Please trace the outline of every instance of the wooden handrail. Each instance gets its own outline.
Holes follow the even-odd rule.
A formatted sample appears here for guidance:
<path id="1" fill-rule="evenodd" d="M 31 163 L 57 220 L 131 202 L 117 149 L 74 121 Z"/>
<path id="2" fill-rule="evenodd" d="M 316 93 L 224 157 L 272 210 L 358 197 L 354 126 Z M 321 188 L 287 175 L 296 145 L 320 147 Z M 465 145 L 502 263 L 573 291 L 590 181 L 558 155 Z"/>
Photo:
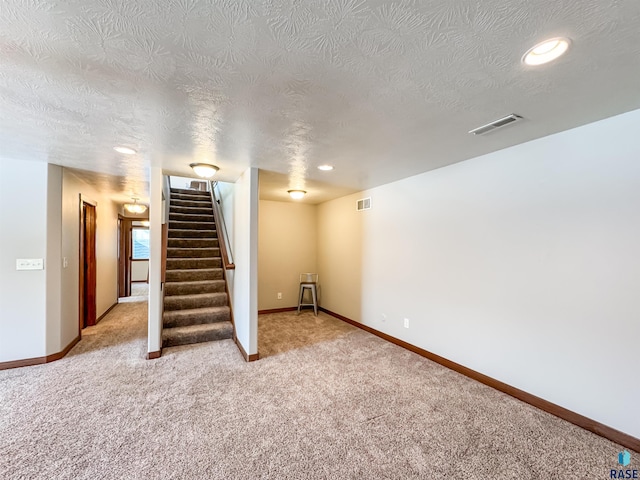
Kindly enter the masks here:
<path id="1" fill-rule="evenodd" d="M 170 204 L 170 189 L 171 189 L 169 176 L 165 175 L 163 179 L 163 189 L 162 193 L 164 204 L 163 206 L 164 210 L 162 214 L 162 221 L 163 219 L 161 234 L 162 238 L 161 253 L 161 284 L 164 285 L 166 278 L 167 249 L 168 247 L 168 232 Z M 162 289 L 164 293 L 164 287 Z"/>
<path id="2" fill-rule="evenodd" d="M 221 228 L 224 229 L 224 224 L 222 220 L 222 215 L 219 209 L 219 204 L 216 198 L 214 190 L 215 183 L 210 181 L 210 193 L 212 201 L 214 219 L 218 235 L 217 235 L 224 269 L 227 270 L 235 270 L 235 264 L 230 260 L 226 243 L 224 232 Z"/>
<path id="3" fill-rule="evenodd" d="M 161 268 L 161 283 L 164 284 L 166 279 L 166 267 L 167 259 L 168 237 L 168 223 L 162 224 L 162 229 L 161 233 L 162 237 L 162 248 L 161 253 L 162 251 Z"/>

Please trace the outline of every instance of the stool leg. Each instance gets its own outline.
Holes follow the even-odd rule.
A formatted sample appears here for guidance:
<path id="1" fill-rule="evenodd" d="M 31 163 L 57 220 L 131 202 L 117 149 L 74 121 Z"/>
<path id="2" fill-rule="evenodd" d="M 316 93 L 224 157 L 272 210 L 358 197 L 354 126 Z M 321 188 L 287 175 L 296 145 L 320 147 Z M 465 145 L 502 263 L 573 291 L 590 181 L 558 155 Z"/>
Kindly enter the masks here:
<path id="1" fill-rule="evenodd" d="M 315 316 L 319 315 L 318 314 L 318 309 L 317 294 L 316 285 L 313 285 L 311 289 L 313 301 L 314 311 Z"/>
<path id="2" fill-rule="evenodd" d="M 297 311 L 298 315 L 300 312 L 301 306 L 303 298 L 304 292 L 304 286 L 300 284 L 299 301 Z"/>

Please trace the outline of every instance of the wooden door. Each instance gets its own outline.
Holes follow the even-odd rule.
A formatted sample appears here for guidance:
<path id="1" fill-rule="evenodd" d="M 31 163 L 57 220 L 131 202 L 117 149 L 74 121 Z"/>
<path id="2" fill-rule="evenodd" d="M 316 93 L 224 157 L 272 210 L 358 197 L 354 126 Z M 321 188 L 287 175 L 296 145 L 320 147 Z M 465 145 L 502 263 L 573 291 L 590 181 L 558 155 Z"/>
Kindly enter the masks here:
<path id="1" fill-rule="evenodd" d="M 80 230 L 80 329 L 84 328 L 88 326 L 92 326 L 96 324 L 96 210 L 95 206 L 82 201 L 82 208 Z"/>

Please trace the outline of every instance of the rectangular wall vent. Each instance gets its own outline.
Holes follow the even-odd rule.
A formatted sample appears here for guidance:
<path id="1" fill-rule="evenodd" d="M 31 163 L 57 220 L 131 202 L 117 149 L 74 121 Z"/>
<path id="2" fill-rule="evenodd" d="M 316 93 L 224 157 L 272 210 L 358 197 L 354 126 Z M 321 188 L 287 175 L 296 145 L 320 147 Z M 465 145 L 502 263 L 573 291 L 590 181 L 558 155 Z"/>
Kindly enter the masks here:
<path id="1" fill-rule="evenodd" d="M 367 210 L 371 208 L 371 196 L 367 198 L 361 199 L 357 201 L 357 211 Z"/>
<path id="2" fill-rule="evenodd" d="M 476 135 L 481 135 L 489 132 L 493 130 L 507 125 L 522 119 L 522 117 L 518 115 L 514 114 L 509 115 L 501 118 L 491 122 L 485 125 L 481 126 L 469 131 L 469 133 Z"/>

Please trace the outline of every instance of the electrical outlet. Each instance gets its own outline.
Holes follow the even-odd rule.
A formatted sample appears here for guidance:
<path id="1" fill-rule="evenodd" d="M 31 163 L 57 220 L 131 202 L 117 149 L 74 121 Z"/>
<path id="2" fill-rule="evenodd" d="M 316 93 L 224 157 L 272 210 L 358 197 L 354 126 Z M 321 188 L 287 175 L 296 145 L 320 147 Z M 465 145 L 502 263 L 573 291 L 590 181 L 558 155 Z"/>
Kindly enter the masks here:
<path id="1" fill-rule="evenodd" d="M 277 295 L 277 299 L 280 300 L 282 299 L 282 292 L 278 292 Z"/>
<path id="2" fill-rule="evenodd" d="M 68 266 L 68 259 L 67 257 L 63 257 L 63 268 L 67 268 Z"/>
<path id="3" fill-rule="evenodd" d="M 404 318 L 404 328 L 409 328 L 409 320 L 408 318 Z"/>
<path id="4" fill-rule="evenodd" d="M 381 317 L 382 322 L 386 322 L 387 318 L 386 314 L 384 312 L 383 314 L 382 312 Z"/>

